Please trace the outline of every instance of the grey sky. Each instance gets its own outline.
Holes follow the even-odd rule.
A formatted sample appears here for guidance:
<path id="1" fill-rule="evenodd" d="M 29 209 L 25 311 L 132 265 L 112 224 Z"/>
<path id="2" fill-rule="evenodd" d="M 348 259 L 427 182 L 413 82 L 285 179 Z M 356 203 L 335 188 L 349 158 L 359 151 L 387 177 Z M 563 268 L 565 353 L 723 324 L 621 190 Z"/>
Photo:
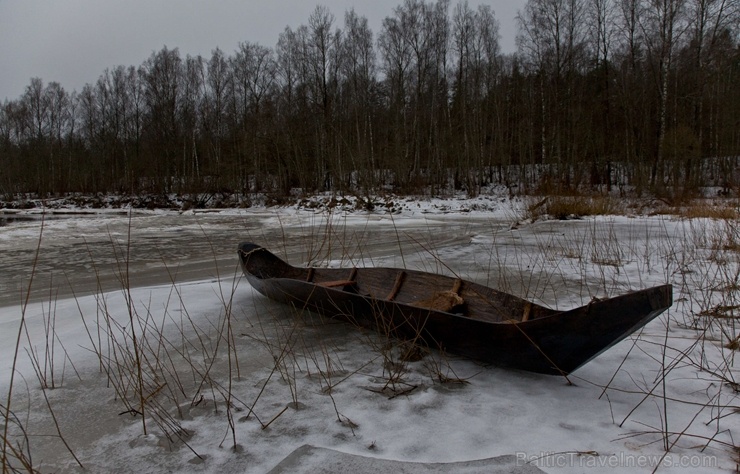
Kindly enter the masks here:
<path id="1" fill-rule="evenodd" d="M 393 8 L 401 4 L 402 0 L 353 1 L 347 0 L 76 0 L 0 0 L 0 101 L 19 98 L 32 77 L 40 77 L 46 83 L 57 80 L 67 91 L 80 90 L 85 83 L 95 82 L 105 68 L 120 65 L 139 65 L 154 52 L 164 47 L 178 48 L 183 57 L 188 54 L 208 57 L 216 46 L 231 55 L 241 41 L 257 42 L 273 48 L 285 26 L 295 27 L 307 22 L 309 15 L 318 3 L 328 7 L 336 18 L 337 26 L 342 27 L 344 11 L 354 8 L 359 15 L 366 16 L 374 33 L 378 33 L 383 18 L 392 14 Z M 484 2 L 492 6 L 501 25 L 502 47 L 505 52 L 514 52 L 515 18 L 517 10 L 523 7 L 525 0 L 468 0 L 472 8 Z"/>

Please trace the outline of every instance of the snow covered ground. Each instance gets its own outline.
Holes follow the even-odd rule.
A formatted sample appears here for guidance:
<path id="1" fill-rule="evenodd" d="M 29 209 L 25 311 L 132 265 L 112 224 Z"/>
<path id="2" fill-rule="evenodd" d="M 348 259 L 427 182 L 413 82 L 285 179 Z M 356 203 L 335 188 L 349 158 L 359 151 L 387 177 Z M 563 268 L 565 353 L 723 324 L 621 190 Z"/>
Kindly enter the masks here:
<path id="1" fill-rule="evenodd" d="M 524 204 L 504 197 L 483 197 L 472 200 L 407 200 L 369 211 L 337 206 L 235 209 L 210 213 L 142 212 L 129 216 L 113 212 L 45 219 L 31 302 L 25 309 L 17 295 L 0 307 L 0 402 L 5 405 L 15 363 L 11 408 L 15 417 L 7 425 L 9 438 L 44 472 L 82 472 L 70 451 L 89 472 L 265 472 L 305 444 L 373 458 L 419 462 L 459 462 L 507 455 L 548 472 L 671 472 L 727 472 L 736 469 L 738 420 L 737 352 L 724 347 L 737 338 L 737 310 L 740 287 L 740 224 L 734 221 L 648 216 L 611 216 L 568 221 L 522 220 Z M 396 342 L 272 302 L 253 291 L 237 271 L 235 249 L 240 240 L 254 240 L 295 264 L 400 266 L 456 274 L 564 310 L 591 300 L 664 283 L 674 283 L 674 307 L 640 331 L 564 379 L 502 369 L 432 351 L 419 360 L 403 361 Z M 42 222 L 35 218 L 0 226 L 0 286 L 18 294 L 28 286 Z M 312 471 L 321 469 L 321 456 L 305 460 Z M 126 267 L 133 283 L 126 286 Z"/>

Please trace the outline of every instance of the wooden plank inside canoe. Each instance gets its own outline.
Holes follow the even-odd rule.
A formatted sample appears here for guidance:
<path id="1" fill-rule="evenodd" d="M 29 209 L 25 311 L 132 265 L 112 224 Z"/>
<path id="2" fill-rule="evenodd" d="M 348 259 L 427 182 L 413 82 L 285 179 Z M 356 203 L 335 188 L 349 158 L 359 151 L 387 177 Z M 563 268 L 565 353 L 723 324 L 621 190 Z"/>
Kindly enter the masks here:
<path id="1" fill-rule="evenodd" d="M 336 280 L 332 281 L 328 281 L 322 282 L 317 283 L 317 285 L 328 288 L 332 288 L 350 286 L 356 283 L 354 280 Z"/>
<path id="2" fill-rule="evenodd" d="M 404 271 L 399 271 L 397 274 L 394 285 L 391 291 L 386 298 L 387 300 L 392 301 L 397 295 L 405 278 L 406 274 Z"/>
<path id="3" fill-rule="evenodd" d="M 327 288 L 333 288 L 351 286 L 356 285 L 357 268 L 353 267 L 350 273 L 349 278 L 345 279 L 332 280 L 320 282 L 314 282 L 318 285 Z M 314 272 L 311 272 L 312 277 Z M 312 267 L 310 270 L 314 270 Z"/>

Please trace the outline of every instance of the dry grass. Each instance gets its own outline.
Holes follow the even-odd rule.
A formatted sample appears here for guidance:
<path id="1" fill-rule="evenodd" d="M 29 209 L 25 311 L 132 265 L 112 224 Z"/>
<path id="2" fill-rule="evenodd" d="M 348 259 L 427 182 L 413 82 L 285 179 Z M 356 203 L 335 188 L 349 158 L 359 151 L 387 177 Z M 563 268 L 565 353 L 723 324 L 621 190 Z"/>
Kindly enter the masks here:
<path id="1" fill-rule="evenodd" d="M 687 205 L 676 207 L 669 207 L 670 214 L 689 219 L 705 218 L 728 221 L 736 220 L 740 217 L 739 206 L 737 200 L 695 200 Z"/>
<path id="2" fill-rule="evenodd" d="M 596 196 L 582 195 L 570 196 L 553 195 L 542 198 L 530 198 L 530 203 L 526 208 L 522 217 L 534 221 L 546 218 L 561 220 L 582 218 L 590 216 L 617 215 L 665 215 L 674 216 L 686 219 L 697 219 L 704 218 L 725 221 L 731 221 L 740 219 L 740 202 L 736 199 L 695 199 L 687 200 L 677 203 L 651 198 L 616 198 L 608 196 Z"/>
<path id="3" fill-rule="evenodd" d="M 736 337 L 736 338 L 729 342 L 726 347 L 729 349 L 737 351 L 740 350 L 740 337 Z"/>
<path id="4" fill-rule="evenodd" d="M 549 196 L 534 202 L 527 207 L 526 216 L 534 221 L 546 217 L 561 220 L 582 218 L 588 216 L 611 215 L 624 213 L 624 211 L 619 202 L 612 198 L 600 196 Z"/>

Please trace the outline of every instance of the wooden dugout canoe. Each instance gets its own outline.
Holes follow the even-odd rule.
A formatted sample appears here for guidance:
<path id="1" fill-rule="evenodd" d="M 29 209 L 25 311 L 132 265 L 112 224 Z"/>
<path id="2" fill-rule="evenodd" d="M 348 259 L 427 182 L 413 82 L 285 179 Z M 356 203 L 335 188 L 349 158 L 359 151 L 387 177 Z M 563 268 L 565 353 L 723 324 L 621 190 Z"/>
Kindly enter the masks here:
<path id="1" fill-rule="evenodd" d="M 257 291 L 272 299 L 316 312 L 324 316 L 343 319 L 361 327 L 374 329 L 397 338 L 412 340 L 434 348 L 500 366 L 553 375 L 567 375 L 642 327 L 672 305 L 672 285 L 662 285 L 602 300 L 595 300 L 584 306 L 566 311 L 556 311 L 503 292 L 472 282 L 432 273 L 394 268 L 302 268 L 292 266 L 267 250 L 253 243 L 241 243 L 237 249 L 243 272 L 250 283 Z"/>

